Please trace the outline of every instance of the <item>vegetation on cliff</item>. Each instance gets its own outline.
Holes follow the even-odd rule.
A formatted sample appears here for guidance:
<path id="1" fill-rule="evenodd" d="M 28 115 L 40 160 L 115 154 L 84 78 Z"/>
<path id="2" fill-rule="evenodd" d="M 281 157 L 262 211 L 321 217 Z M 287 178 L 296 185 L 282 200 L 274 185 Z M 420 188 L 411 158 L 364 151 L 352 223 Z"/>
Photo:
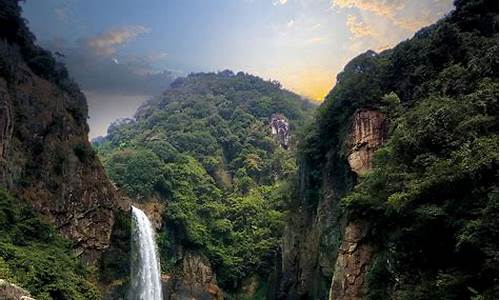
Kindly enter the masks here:
<path id="1" fill-rule="evenodd" d="M 435 24 L 417 32 L 413 38 L 379 54 L 369 51 L 352 60 L 338 76 L 336 85 L 329 94 L 299 146 L 302 165 L 308 170 L 300 182 L 308 182 L 302 192 L 306 200 L 296 197 L 295 205 L 314 208 L 324 189 L 323 176 L 333 177 L 338 200 L 342 207 L 344 218 L 351 220 L 367 220 L 370 224 L 369 240 L 376 246 L 378 255 L 367 277 L 367 299 L 495 299 L 498 295 L 498 29 L 498 2 L 486 0 L 463 1 L 457 0 L 455 10 Z M 361 107 L 384 111 L 390 125 L 386 144 L 376 153 L 373 171 L 359 177 L 350 171 L 347 162 L 347 135 L 352 114 Z"/>
<path id="2" fill-rule="evenodd" d="M 49 52 L 36 45 L 35 38 L 21 16 L 21 9 L 17 0 L 0 0 L 0 215 L 0 278 L 13 282 L 29 291 L 37 299 L 100 299 L 91 265 L 102 249 L 107 247 L 109 232 L 113 223 L 114 191 L 87 139 L 87 105 L 84 95 L 70 78 L 63 64 L 55 60 Z"/>
<path id="3" fill-rule="evenodd" d="M 314 107 L 298 96 L 281 88 L 278 82 L 269 82 L 248 74 L 224 71 L 217 73 L 192 74 L 185 78 L 178 78 L 164 94 L 139 108 L 134 120 L 122 120 L 110 126 L 107 137 L 95 145 L 109 175 L 118 187 L 139 201 L 154 197 L 166 202 L 167 206 L 159 241 L 164 271 L 175 273 L 179 265 L 177 248 L 195 249 L 206 255 L 215 268 L 218 282 L 226 289 L 236 288 L 244 278 L 255 273 L 267 276 L 274 262 L 283 223 L 282 210 L 285 200 L 282 196 L 283 180 L 295 171 L 295 164 L 292 152 L 282 149 L 272 136 L 269 126 L 269 117 L 276 112 L 284 114 L 290 121 L 293 130 L 303 124 Z"/>
<path id="4" fill-rule="evenodd" d="M 33 297 L 40 300 L 51 299 L 99 299 L 98 291 L 93 283 L 90 270 L 81 263 L 79 259 L 72 254 L 71 242 L 61 237 L 54 227 L 40 218 L 31 208 L 18 199 L 13 198 L 0 188 L 0 277 L 27 289 Z"/>

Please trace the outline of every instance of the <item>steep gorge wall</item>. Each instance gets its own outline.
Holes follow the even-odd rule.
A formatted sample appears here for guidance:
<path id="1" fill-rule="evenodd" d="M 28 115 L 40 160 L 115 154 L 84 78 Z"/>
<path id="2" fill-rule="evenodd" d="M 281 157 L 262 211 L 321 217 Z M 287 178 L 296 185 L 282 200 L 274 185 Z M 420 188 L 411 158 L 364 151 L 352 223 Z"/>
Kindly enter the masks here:
<path id="1" fill-rule="evenodd" d="M 348 220 L 342 236 L 342 243 L 340 247 L 334 269 L 334 273 L 329 294 L 329 299 L 348 300 L 352 300 L 363 299 L 365 285 L 365 277 L 372 261 L 376 250 L 372 244 L 365 239 L 370 228 L 370 224 L 362 220 Z M 349 153 L 347 158 L 351 170 L 358 175 L 362 175 L 371 170 L 373 157 L 376 150 L 382 145 L 386 138 L 387 132 L 386 118 L 383 113 L 375 110 L 365 109 L 361 109 L 355 112 L 350 130 L 348 136 L 348 145 Z"/>
<path id="2" fill-rule="evenodd" d="M 64 236 L 72 240 L 79 252 L 90 262 L 95 261 L 99 252 L 108 246 L 114 219 L 114 210 L 117 206 L 118 197 L 88 141 L 87 106 L 85 98 L 78 88 L 68 77 L 66 70 L 48 53 L 34 44 L 32 36 L 22 21 L 17 1 L 1 0 L 5 14 L 0 15 L 0 24 L 2 28 L 0 35 L 0 185 L 11 193 L 31 204 L 33 208 L 54 224 Z"/>
<path id="3" fill-rule="evenodd" d="M 370 225 L 361 220 L 350 220 L 341 214 L 339 203 L 340 194 L 354 184 L 349 178 L 355 181 L 357 176 L 365 173 L 371 169 L 374 152 L 384 143 L 387 131 L 386 118 L 382 112 L 372 109 L 364 108 L 356 111 L 350 118 L 348 133 L 344 142 L 347 146 L 347 155 L 341 158 L 335 157 L 325 164 L 322 177 L 321 191 L 317 205 L 307 205 L 303 193 L 307 186 L 307 168 L 301 168 L 299 193 L 302 203 L 299 209 L 290 215 L 283 238 L 282 253 L 283 257 L 281 287 L 281 299 L 363 299 L 364 278 L 375 253 L 375 248 L 365 240 Z M 338 175 L 345 172 L 341 177 L 348 177 L 340 180 Z M 348 170 L 339 171 L 344 168 Z"/>

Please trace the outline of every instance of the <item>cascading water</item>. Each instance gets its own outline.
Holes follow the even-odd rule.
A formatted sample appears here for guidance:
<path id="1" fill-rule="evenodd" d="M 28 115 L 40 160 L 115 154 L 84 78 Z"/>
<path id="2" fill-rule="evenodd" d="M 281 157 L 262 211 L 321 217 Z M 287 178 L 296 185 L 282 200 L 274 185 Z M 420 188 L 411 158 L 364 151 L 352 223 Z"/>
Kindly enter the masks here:
<path id="1" fill-rule="evenodd" d="M 129 300 L 162 300 L 162 293 L 160 279 L 160 268 L 159 259 L 157 258 L 156 245 L 154 238 L 154 231 L 148 218 L 142 210 L 132 206 L 132 249 L 131 272 L 131 284 L 129 292 Z"/>

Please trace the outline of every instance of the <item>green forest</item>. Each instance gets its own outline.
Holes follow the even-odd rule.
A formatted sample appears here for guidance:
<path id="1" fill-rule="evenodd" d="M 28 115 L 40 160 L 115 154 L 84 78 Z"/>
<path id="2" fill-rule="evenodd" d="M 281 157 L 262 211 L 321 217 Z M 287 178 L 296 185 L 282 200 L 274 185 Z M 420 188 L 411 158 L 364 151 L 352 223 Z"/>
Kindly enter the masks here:
<path id="1" fill-rule="evenodd" d="M 200 73 L 177 79 L 166 92 L 140 107 L 135 116 L 135 120 L 120 120 L 110 126 L 107 137 L 94 144 L 98 154 L 113 182 L 130 197 L 140 202 L 153 197 L 166 203 L 166 211 L 158 239 L 163 271 L 173 273 L 179 261 L 175 254 L 178 247 L 185 247 L 198 250 L 208 257 L 216 270 L 218 283 L 226 290 L 230 291 L 238 287 L 243 279 L 256 274 L 267 280 L 277 254 L 284 223 L 284 215 L 288 201 L 287 197 L 288 181 L 297 170 L 293 153 L 280 146 L 278 140 L 270 135 L 269 118 L 274 112 L 280 112 L 289 119 L 292 131 L 299 130 L 311 117 L 315 105 L 297 95 L 282 89 L 279 83 L 267 81 L 248 74 L 224 71 L 217 73 Z"/>

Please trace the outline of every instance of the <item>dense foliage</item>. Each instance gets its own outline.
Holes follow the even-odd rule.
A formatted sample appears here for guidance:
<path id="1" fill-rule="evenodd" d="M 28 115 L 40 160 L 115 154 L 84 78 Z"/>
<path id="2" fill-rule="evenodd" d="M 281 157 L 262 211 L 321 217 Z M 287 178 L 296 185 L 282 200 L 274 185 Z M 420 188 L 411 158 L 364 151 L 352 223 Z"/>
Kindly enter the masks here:
<path id="1" fill-rule="evenodd" d="M 99 299 L 98 290 L 90 280 L 90 271 L 75 257 L 71 254 L 73 251 L 70 242 L 62 238 L 52 226 L 42 220 L 26 205 L 0 190 L 0 278 L 5 279 L 27 289 L 36 299 L 44 300 L 55 299 Z"/>
<path id="2" fill-rule="evenodd" d="M 269 82 L 247 74 L 225 71 L 217 73 L 193 74 L 176 80 L 164 94 L 139 108 L 134 120 L 121 120 L 111 125 L 106 138 L 96 143 L 96 147 L 109 175 L 118 187 L 140 202 L 152 197 L 167 203 L 163 230 L 159 238 L 163 271 L 174 272 L 178 264 L 175 250 L 181 246 L 199 251 L 208 257 L 216 270 L 218 282 L 226 289 L 236 288 L 243 279 L 255 273 L 266 276 L 271 269 L 281 233 L 283 199 L 281 191 L 284 179 L 295 172 L 295 164 L 292 152 L 282 149 L 271 135 L 269 125 L 269 117 L 276 112 L 283 113 L 291 123 L 292 131 L 303 124 L 313 108 L 311 104 L 292 93 L 282 89 L 278 82 Z"/>
<path id="3" fill-rule="evenodd" d="M 455 1 L 456 9 L 448 16 L 434 25 L 419 31 L 413 38 L 379 54 L 370 51 L 352 60 L 338 76 L 337 83 L 318 112 L 317 118 L 299 146 L 301 159 L 308 168 L 306 193 L 308 204 L 315 204 L 320 194 L 322 174 L 331 174 L 341 182 L 339 197 L 346 216 L 350 219 L 365 219 L 371 222 L 370 237 L 380 252 L 368 275 L 368 299 L 387 299 L 392 296 L 398 299 L 495 299 L 498 295 L 498 54 L 498 2 L 486 0 L 460 1 Z M 344 168 L 332 168 L 331 161 L 347 161 L 346 136 L 351 116 L 359 108 L 370 108 L 384 111 L 390 122 L 388 141 L 376 154 L 374 170 L 359 178 L 354 188 L 350 182 L 355 175 Z"/>

